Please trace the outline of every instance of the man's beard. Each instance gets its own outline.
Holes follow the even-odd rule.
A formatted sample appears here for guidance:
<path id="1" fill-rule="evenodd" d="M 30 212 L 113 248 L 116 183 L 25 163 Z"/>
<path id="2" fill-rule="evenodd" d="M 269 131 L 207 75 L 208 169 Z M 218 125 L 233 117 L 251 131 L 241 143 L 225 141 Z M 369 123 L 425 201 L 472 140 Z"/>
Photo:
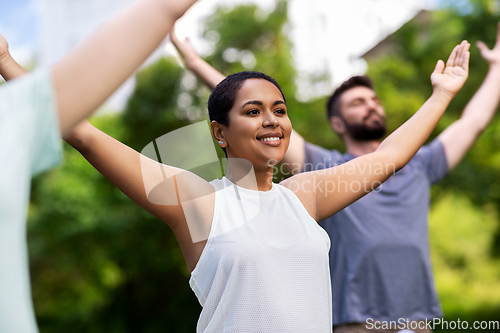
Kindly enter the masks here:
<path id="1" fill-rule="evenodd" d="M 349 123 L 343 119 L 343 121 L 346 127 L 347 132 L 352 139 L 356 141 L 368 141 L 379 140 L 385 136 L 386 130 L 385 119 L 381 118 L 379 121 L 374 123 L 370 126 L 366 125 L 365 121 L 370 115 L 365 118 L 361 124 L 355 124 Z"/>

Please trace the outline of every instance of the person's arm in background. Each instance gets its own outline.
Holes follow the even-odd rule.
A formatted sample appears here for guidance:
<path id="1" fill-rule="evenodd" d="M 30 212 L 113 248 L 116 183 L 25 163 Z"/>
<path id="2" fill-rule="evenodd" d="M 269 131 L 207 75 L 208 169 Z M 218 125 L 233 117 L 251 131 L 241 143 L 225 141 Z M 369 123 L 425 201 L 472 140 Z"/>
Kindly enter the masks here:
<path id="1" fill-rule="evenodd" d="M 205 84 L 209 89 L 213 90 L 217 84 L 223 80 L 225 76 L 214 68 L 199 56 L 194 50 L 187 37 L 184 41 L 180 41 L 173 30 L 170 35 L 171 41 L 176 48 L 184 63 L 187 69 L 195 74 L 197 78 Z M 293 130 L 289 147 L 282 161 L 283 169 L 287 172 L 292 172 L 302 171 L 305 158 L 304 147 L 305 141 L 297 132 Z"/>
<path id="2" fill-rule="evenodd" d="M 170 34 L 170 39 L 173 44 L 176 48 L 180 55 L 187 69 L 194 73 L 210 90 L 212 90 L 226 77 L 218 71 L 209 64 L 198 55 L 191 45 L 188 38 L 183 41 L 179 41 L 173 29 Z"/>
<path id="3" fill-rule="evenodd" d="M 9 47 L 7 41 L 1 33 L 0 36 L 0 75 L 7 81 L 20 76 L 24 74 L 28 73 L 28 71 L 18 64 L 12 57 L 9 51 Z"/>
<path id="4" fill-rule="evenodd" d="M 497 38 L 496 43 L 493 49 L 489 50 L 483 42 L 478 42 L 477 45 L 481 52 L 482 57 L 489 63 L 489 70 L 480 88 L 466 106 L 462 114 L 460 119 L 456 121 L 440 134 L 438 138 L 442 142 L 445 152 L 449 170 L 452 170 L 461 160 L 490 122 L 492 119 L 498 107 L 500 99 L 500 22 L 497 28 Z"/>
<path id="5" fill-rule="evenodd" d="M 331 216 L 376 188 L 397 171 L 404 167 L 412 158 L 426 141 L 447 108 L 450 102 L 462 87 L 468 77 L 469 61 L 470 56 L 469 49 L 470 45 L 466 40 L 454 48 L 446 64 L 440 59 L 431 76 L 431 81 L 433 88 L 433 93 L 420 109 L 408 120 L 386 138 L 374 152 L 360 156 L 338 166 L 317 171 L 305 172 L 286 179 L 281 184 L 293 191 L 305 206 L 311 216 L 319 222 Z M 376 168 L 380 170 L 373 172 Z"/>
<path id="6" fill-rule="evenodd" d="M 305 144 L 306 142 L 302 136 L 294 130 L 292 130 L 289 146 L 285 155 L 281 162 L 283 170 L 291 174 L 291 175 L 302 172 L 304 170 L 305 156 Z"/>
<path id="7" fill-rule="evenodd" d="M 180 175 L 180 171 L 176 168 L 161 164 L 144 156 L 94 127 L 86 120 L 81 120 L 77 125 L 67 131 L 63 136 L 64 140 L 76 149 L 100 172 L 130 198 L 146 210 L 163 221 L 172 228 L 182 249 L 190 271 L 194 268 L 204 246 L 202 242 L 192 243 L 193 231 L 198 239 L 207 240 L 210 229 L 211 218 L 198 218 L 196 224 L 186 225 L 185 212 L 180 204 L 158 204 L 168 198 L 178 199 L 178 191 L 181 191 L 186 198 L 198 198 L 195 193 L 205 193 L 197 202 L 204 202 L 208 200 L 213 200 L 214 196 L 210 195 L 214 188 L 198 176 L 184 171 L 174 187 L 174 182 L 167 182 Z M 0 41 L 0 74 L 8 80 L 13 79 L 28 72 L 10 57 L 7 43 L 4 38 L 5 43 Z M 163 183 L 146 193 L 145 184 L 155 183 L 158 177 L 164 176 Z M 208 208 L 213 206 L 213 202 L 209 201 Z M 195 206 L 190 212 L 198 212 Z M 205 207 L 203 212 L 208 212 Z"/>
<path id="8" fill-rule="evenodd" d="M 74 126 L 97 108 L 137 69 L 158 46 L 172 28 L 174 24 L 196 0 L 142 0 L 103 26 L 80 46 L 73 51 L 52 69 L 61 129 L 63 136 Z"/>
<path id="9" fill-rule="evenodd" d="M 61 132 L 64 137 L 74 126 L 93 112 L 138 68 L 159 45 L 173 27 L 174 24 L 196 0 L 142 0 L 104 25 L 83 43 L 52 68 L 52 72 Z M 8 80 L 20 75 L 25 74 L 7 52 L 0 67 L 1 74 Z"/>

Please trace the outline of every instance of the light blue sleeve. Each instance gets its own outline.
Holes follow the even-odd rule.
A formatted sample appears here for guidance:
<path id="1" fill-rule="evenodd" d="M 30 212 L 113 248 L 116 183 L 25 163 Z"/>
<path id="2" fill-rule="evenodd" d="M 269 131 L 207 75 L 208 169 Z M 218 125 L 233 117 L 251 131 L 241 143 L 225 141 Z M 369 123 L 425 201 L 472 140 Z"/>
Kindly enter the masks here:
<path id="1" fill-rule="evenodd" d="M 31 175 L 35 175 L 60 163 L 62 158 L 62 146 L 54 88 L 50 71 L 45 69 L 34 73 L 25 75 L 2 85 L 0 91 L 0 153 L 9 152 L 11 154 L 2 154 L 5 159 L 17 159 L 18 155 L 22 153 L 24 163 L 30 164 Z"/>
<path id="2" fill-rule="evenodd" d="M 31 295 L 26 238 L 26 217 L 30 194 L 31 179 L 33 175 L 56 165 L 61 159 L 61 144 L 56 106 L 51 74 L 48 70 L 25 75 L 0 86 L 0 333 L 38 333 L 33 309 Z"/>
<path id="3" fill-rule="evenodd" d="M 51 73 L 48 71 L 43 71 L 39 74 L 37 73 L 33 74 L 35 78 L 35 83 L 31 86 L 32 92 L 31 100 L 28 107 L 33 110 L 38 110 L 38 112 L 33 112 L 30 121 L 26 124 L 32 133 L 31 142 L 31 171 L 32 175 L 38 174 L 55 166 L 61 162 L 62 158 L 62 145 L 57 108 Z"/>

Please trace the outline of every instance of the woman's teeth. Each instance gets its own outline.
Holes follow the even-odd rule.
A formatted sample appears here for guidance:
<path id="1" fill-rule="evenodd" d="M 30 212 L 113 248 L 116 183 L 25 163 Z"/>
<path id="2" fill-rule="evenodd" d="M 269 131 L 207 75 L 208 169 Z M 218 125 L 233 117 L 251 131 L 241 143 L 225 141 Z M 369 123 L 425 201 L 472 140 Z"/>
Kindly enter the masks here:
<path id="1" fill-rule="evenodd" d="M 278 137 L 270 137 L 266 138 L 258 139 L 261 141 L 276 141 L 281 139 Z"/>

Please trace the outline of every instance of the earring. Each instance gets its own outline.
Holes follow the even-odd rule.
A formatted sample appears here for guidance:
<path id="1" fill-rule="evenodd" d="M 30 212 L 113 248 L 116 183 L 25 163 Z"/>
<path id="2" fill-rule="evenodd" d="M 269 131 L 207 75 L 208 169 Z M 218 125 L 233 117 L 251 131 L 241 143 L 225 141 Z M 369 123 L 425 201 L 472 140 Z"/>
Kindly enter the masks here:
<path id="1" fill-rule="evenodd" d="M 220 140 L 218 142 L 219 144 L 223 144 L 224 142 Z"/>

